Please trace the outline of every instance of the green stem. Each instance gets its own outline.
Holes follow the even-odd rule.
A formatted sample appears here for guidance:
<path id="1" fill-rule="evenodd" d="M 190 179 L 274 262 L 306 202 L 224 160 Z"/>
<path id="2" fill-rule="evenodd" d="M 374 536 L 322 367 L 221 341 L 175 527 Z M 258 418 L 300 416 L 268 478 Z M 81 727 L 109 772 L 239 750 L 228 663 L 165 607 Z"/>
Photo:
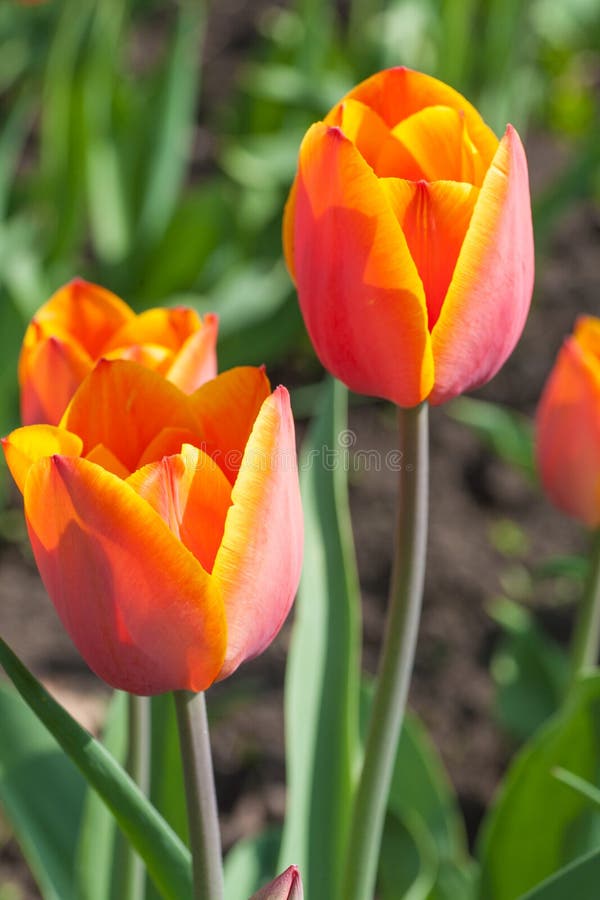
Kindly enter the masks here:
<path id="1" fill-rule="evenodd" d="M 126 767 L 127 771 L 145 796 L 149 797 L 150 785 L 150 698 L 129 694 L 128 699 L 128 753 Z M 125 854 L 122 888 L 122 896 L 128 900 L 143 900 L 145 893 L 145 869 L 143 861 L 129 844 Z"/>
<path id="2" fill-rule="evenodd" d="M 364 759 L 354 804 L 347 852 L 342 894 L 343 900 L 373 900 L 381 839 L 391 778 L 406 705 L 416 646 L 424 578 L 427 530 L 428 484 L 428 409 L 426 403 L 416 408 L 399 411 L 401 460 L 399 483 L 397 532 L 385 634 L 366 742 Z"/>
<path id="3" fill-rule="evenodd" d="M 223 900 L 223 877 L 220 833 L 205 698 L 203 693 L 194 694 L 189 692 L 177 691 L 174 695 L 176 709 L 185 784 L 190 840 L 193 864 L 194 890 L 194 900 Z"/>
<path id="4" fill-rule="evenodd" d="M 571 650 L 572 672 L 572 682 L 586 669 L 593 667 L 597 664 L 600 646 L 600 528 L 594 533 L 590 557 L 590 570 L 576 621 Z"/>

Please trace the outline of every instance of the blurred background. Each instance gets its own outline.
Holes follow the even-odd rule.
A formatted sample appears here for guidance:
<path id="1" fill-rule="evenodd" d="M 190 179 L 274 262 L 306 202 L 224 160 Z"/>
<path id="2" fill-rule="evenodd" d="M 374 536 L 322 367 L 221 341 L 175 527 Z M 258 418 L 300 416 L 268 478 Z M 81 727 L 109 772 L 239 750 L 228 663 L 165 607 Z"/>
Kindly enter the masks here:
<path id="1" fill-rule="evenodd" d="M 459 792 L 471 839 L 513 748 L 553 710 L 560 691 L 572 611 L 585 570 L 583 536 L 541 498 L 533 471 L 530 418 L 561 340 L 580 312 L 600 312 L 600 3 L 591 0 L 380 0 L 221 0 L 210 5 L 200 0 L 0 0 L 0 428 L 3 434 L 17 423 L 16 363 L 25 326 L 34 311 L 63 283 L 77 274 L 108 287 L 136 308 L 183 303 L 221 316 L 220 369 L 242 363 L 266 363 L 273 380 L 291 386 L 300 432 L 312 409 L 322 372 L 311 351 L 281 255 L 281 214 L 303 132 L 358 80 L 383 67 L 404 64 L 440 77 L 468 96 L 499 135 L 510 120 L 524 137 L 530 163 L 538 271 L 534 307 L 523 339 L 507 367 L 488 388 L 434 413 L 432 427 L 433 503 L 426 605 L 411 701 L 431 731 Z M 288 628 L 268 653 L 214 693 L 214 741 L 225 844 L 282 817 L 284 805 L 282 686 Z M 56 621 L 29 556 L 20 509 L 4 468 L 0 472 L 0 634 L 92 729 L 101 723 L 105 691 L 84 668 Z M 390 563 L 394 473 L 351 468 L 349 475 L 365 616 L 365 667 L 373 670 L 381 633 Z M 395 441 L 394 414 L 385 404 L 353 397 L 351 419 L 356 451 L 392 449 Z M 0 898 L 37 897 L 6 827 L 0 825 Z"/>

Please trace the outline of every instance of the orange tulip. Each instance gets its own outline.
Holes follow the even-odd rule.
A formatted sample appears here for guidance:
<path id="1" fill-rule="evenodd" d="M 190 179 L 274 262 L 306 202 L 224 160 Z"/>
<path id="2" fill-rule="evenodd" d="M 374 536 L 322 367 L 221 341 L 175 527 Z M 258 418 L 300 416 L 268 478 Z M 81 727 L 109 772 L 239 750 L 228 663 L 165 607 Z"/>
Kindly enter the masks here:
<path id="1" fill-rule="evenodd" d="M 91 668 L 110 685 L 138 694 L 154 694 L 176 689 L 199 691 L 232 673 L 241 662 L 260 653 L 277 634 L 290 608 L 298 584 L 301 562 L 302 520 L 296 462 L 294 428 L 287 391 L 281 386 L 272 393 L 262 369 L 240 368 L 227 371 L 187 396 L 157 373 L 130 361 L 102 361 L 80 385 L 58 426 L 34 425 L 17 429 L 2 441 L 7 463 L 23 495 L 28 530 L 35 558 L 46 588 L 68 633 Z"/>
<path id="2" fill-rule="evenodd" d="M 557 507 L 593 528 L 600 526 L 600 318 L 584 317 L 578 320 L 574 333 L 565 340 L 543 391 L 536 417 L 536 452 L 542 483 L 549 497 Z"/>
<path id="3" fill-rule="evenodd" d="M 249 900 L 303 900 L 304 895 L 299 869 L 295 866 L 291 866 L 272 882 L 253 895 Z"/>
<path id="4" fill-rule="evenodd" d="M 523 329 L 532 294 L 534 259 L 527 167 L 524 151 L 516 131 L 509 125 L 500 142 L 471 105 L 461 95 L 438 80 L 401 67 L 378 73 L 351 90 L 322 121 L 310 127 L 301 145 L 298 171 L 284 215 L 284 249 L 309 334 L 322 364 L 355 391 L 383 397 L 407 408 L 426 400 L 435 405 L 489 380 L 507 359 Z"/>
<path id="5" fill-rule="evenodd" d="M 19 381 L 21 389 L 21 418 L 25 425 L 40 423 L 58 424 L 75 390 L 100 358 L 131 359 L 159 372 L 188 394 L 216 375 L 216 345 L 218 322 L 216 315 L 208 314 L 202 320 L 194 310 L 181 307 L 151 309 L 136 316 L 129 306 L 108 290 L 80 279 L 75 279 L 60 289 L 37 311 L 26 332 L 19 362 Z"/>

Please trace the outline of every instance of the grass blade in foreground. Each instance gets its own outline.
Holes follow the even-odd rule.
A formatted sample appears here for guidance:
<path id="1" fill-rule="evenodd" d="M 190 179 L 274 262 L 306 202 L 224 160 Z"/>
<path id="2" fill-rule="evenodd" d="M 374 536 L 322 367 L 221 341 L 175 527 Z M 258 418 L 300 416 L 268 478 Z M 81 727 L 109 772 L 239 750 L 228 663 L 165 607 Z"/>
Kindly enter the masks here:
<path id="1" fill-rule="evenodd" d="M 0 662 L 23 698 L 112 811 L 122 830 L 145 862 L 149 874 L 166 900 L 190 900 L 192 892 L 191 868 L 189 852 L 110 754 L 55 701 L 24 666 L 4 641 L 0 640 Z"/>
<path id="2" fill-rule="evenodd" d="M 288 804 L 279 871 L 294 863 L 301 869 L 306 896 L 313 900 L 331 900 L 337 896 L 353 788 L 353 773 L 358 751 L 359 672 L 359 597 L 347 495 L 347 453 L 339 442 L 347 423 L 347 391 L 341 384 L 330 379 L 324 384 L 321 410 L 304 445 L 300 463 L 305 523 L 305 560 L 288 663 L 285 700 L 288 786 Z"/>
<path id="3" fill-rule="evenodd" d="M 600 849 L 577 860 L 537 887 L 520 898 L 520 900 L 564 900 L 569 897 L 578 900 L 597 900 L 600 877 Z"/>

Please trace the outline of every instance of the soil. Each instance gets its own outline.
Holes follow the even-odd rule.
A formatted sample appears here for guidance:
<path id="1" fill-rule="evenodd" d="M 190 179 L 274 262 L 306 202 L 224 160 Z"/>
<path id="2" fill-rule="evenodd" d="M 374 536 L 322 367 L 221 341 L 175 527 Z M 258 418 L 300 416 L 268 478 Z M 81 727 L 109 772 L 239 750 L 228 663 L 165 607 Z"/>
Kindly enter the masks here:
<path id="1" fill-rule="evenodd" d="M 427 725 L 456 788 L 472 840 L 514 748 L 495 722 L 489 662 L 499 631 L 486 610 L 489 600 L 502 593 L 510 566 L 533 566 L 551 555 L 580 551 L 585 544 L 579 527 L 561 516 L 523 476 L 496 458 L 467 428 L 452 420 L 442 408 L 431 415 L 431 516 L 425 602 L 410 703 Z M 256 695 L 252 705 L 236 704 L 213 730 L 214 757 L 225 847 L 284 816 L 283 678 L 291 619 L 268 651 L 215 691 L 216 699 L 249 683 Z M 476 396 L 509 405 L 531 416 L 560 343 L 580 312 L 599 313 L 600 270 L 597 264 L 600 235 L 600 213 L 584 203 L 562 222 L 538 268 L 535 301 L 523 338 L 501 374 Z M 98 732 L 108 694 L 106 687 L 89 672 L 67 638 L 44 591 L 27 549 L 12 541 L 0 545 L 0 634 L 84 726 Z M 353 472 L 349 489 L 364 607 L 364 667 L 373 673 L 383 630 L 394 520 L 395 474 L 385 468 Z M 385 404 L 369 402 L 352 406 L 349 426 L 356 436 L 355 451 L 375 450 L 383 455 L 396 447 L 394 412 Z M 23 900 L 39 897 L 13 842 L 0 832 L 0 887 L 15 881 L 22 889 Z M 514 519 L 527 534 L 527 545 L 517 563 L 501 553 L 490 538 L 495 523 Z M 568 641 L 572 610 L 556 613 L 553 599 L 538 591 L 532 601 L 540 618 L 552 615 L 554 637 Z M 553 168 L 546 141 L 538 137 L 528 142 L 532 170 L 542 182 Z M 247 40 L 247 20 L 225 43 L 232 53 Z M 222 83 L 220 74 L 210 71 L 216 85 Z"/>

